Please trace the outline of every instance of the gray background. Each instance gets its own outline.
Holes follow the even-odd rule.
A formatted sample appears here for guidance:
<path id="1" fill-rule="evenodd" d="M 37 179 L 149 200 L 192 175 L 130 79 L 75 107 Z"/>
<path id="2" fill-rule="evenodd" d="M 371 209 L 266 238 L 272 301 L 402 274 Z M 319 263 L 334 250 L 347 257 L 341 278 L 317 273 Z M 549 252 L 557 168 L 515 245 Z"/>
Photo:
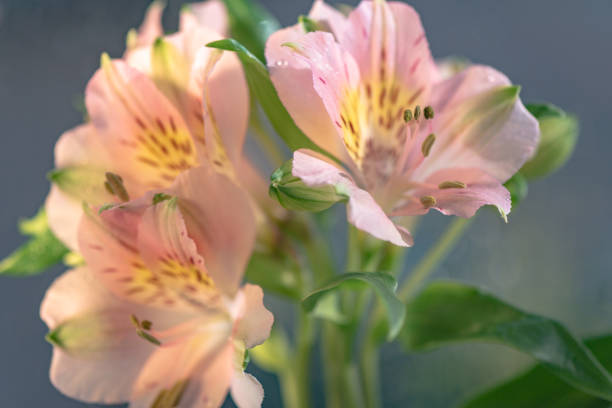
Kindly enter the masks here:
<path id="1" fill-rule="evenodd" d="M 612 0 L 573 1 L 549 0 L 494 1 L 486 0 L 445 1 L 419 0 L 412 3 L 422 16 L 434 56 L 463 55 L 476 62 L 486 63 L 502 69 L 514 82 L 523 85 L 523 100 L 550 100 L 581 117 L 582 137 L 571 163 L 552 178 L 532 184 L 527 201 L 511 214 L 508 226 L 484 210 L 470 232 L 439 271 L 438 276 L 452 276 L 480 284 L 527 309 L 559 319 L 581 335 L 612 332 L 612 290 L 609 203 L 612 198 L 610 176 L 612 172 L 610 121 L 612 54 Z M 0 252 L 7 253 L 21 242 L 14 223 L 18 217 L 34 214 L 49 188 L 44 176 L 52 166 L 52 149 L 59 134 L 80 122 L 80 114 L 72 107 L 96 68 L 102 50 L 119 57 L 123 49 L 126 30 L 139 24 L 149 1 L 89 0 L 0 0 L 0 185 L 2 189 Z M 475 391 L 512 373 L 529 362 L 519 355 L 499 347 L 469 345 L 416 356 L 403 356 L 395 346 L 386 347 L 383 357 L 383 392 L 386 406 L 449 407 Z M 62 268 L 56 268 L 40 276 L 24 279 L 3 278 L 0 282 L 0 407 L 82 407 L 53 390 L 47 376 L 51 347 L 44 342 L 45 327 L 38 317 L 38 307 L 45 290 Z M 262 0 L 287 25 L 309 9 L 310 1 Z M 429 216 L 408 263 L 415 261 L 448 221 L 439 216 Z M 273 377 L 259 373 L 268 395 L 264 406 L 278 406 L 278 387 Z M 171 1 L 165 20 L 167 29 L 175 29 L 179 2 Z"/>

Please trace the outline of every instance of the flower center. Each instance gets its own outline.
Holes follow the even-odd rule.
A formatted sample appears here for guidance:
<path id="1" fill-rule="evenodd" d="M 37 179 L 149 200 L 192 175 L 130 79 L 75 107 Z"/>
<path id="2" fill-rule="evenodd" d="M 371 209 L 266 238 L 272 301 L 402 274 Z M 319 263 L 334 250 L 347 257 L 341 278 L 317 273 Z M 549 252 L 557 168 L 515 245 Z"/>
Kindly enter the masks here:
<path id="1" fill-rule="evenodd" d="M 382 79 L 364 81 L 359 88 L 347 90 L 341 103 L 340 110 L 341 125 L 345 145 L 351 157 L 362 173 L 368 188 L 384 185 L 393 173 L 403 150 L 407 135 L 404 113 L 407 108 L 413 107 L 418 103 L 423 90 L 422 88 L 415 91 L 407 90 L 396 78 Z"/>

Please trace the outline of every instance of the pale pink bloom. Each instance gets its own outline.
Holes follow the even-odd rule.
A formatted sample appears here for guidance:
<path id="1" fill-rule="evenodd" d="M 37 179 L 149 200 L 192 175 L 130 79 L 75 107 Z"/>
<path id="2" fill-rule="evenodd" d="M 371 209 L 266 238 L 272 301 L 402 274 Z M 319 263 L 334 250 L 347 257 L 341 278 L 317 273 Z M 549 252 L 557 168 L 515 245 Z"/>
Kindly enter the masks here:
<path id="1" fill-rule="evenodd" d="M 68 272 L 55 281 L 47 293 L 41 307 L 41 316 L 51 330 L 48 338 L 55 344 L 50 374 L 53 385 L 67 395 L 87 402 L 108 403 L 130 402 L 132 408 L 157 406 L 198 407 L 220 407 L 229 389 L 235 403 L 241 408 L 262 406 L 263 389 L 256 379 L 242 370 L 245 350 L 263 342 L 268 337 L 274 317 L 263 305 L 263 291 L 256 285 L 239 286 L 254 244 L 255 224 L 247 194 L 225 176 L 205 165 L 180 174 L 164 196 L 148 193 L 142 198 L 99 212 L 92 208 L 83 216 L 79 231 L 79 242 L 87 267 Z M 138 319 L 140 328 L 131 323 L 131 315 Z"/>
<path id="2" fill-rule="evenodd" d="M 121 176 L 131 199 L 137 198 L 150 190 L 168 187 L 179 174 L 206 161 L 212 162 L 217 169 L 233 177 L 237 175 L 258 179 L 258 174 L 241 154 L 248 122 L 249 106 L 248 90 L 241 65 L 234 53 L 224 53 L 205 47 L 206 43 L 223 38 L 227 31 L 227 18 L 222 3 L 216 0 L 192 5 L 189 10 L 181 12 L 179 32 L 162 38 L 161 7 L 157 2 L 152 5 L 138 34 L 133 34 L 123 59 L 115 60 L 103 55 L 101 67 L 88 83 L 84 97 L 90 121 L 63 134 L 56 145 L 54 182 L 46 204 L 50 227 L 58 237 L 72 249 L 78 249 L 76 234 L 83 201 L 96 205 L 118 201 L 104 189 L 105 172 L 111 172 Z"/>
<path id="3" fill-rule="evenodd" d="M 364 1 L 346 17 L 321 1 L 315 1 L 310 16 L 322 30 L 308 33 L 299 25 L 278 31 L 268 39 L 266 54 L 272 79 L 281 99 L 298 126 L 316 143 L 342 161 L 348 172 L 304 149 L 294 153 L 293 174 L 309 185 L 332 184 L 349 194 L 348 217 L 351 223 L 377 237 L 404 246 L 413 243 L 409 233 L 395 224 L 390 217 L 424 214 L 434 208 L 445 214 L 471 217 L 480 206 L 488 204 L 497 206 L 504 216 L 510 212 L 510 196 L 502 183 L 512 176 L 533 153 L 539 138 L 538 123 L 526 110 L 518 97 L 518 91 L 503 74 L 489 67 L 473 66 L 449 78 L 444 78 L 432 58 L 419 16 L 412 8 L 401 2 Z M 414 114 L 417 106 L 421 109 L 420 118 L 405 122 L 403 116 L 407 108 Z M 422 112 L 427 105 L 433 107 L 434 119 L 426 120 Z"/>

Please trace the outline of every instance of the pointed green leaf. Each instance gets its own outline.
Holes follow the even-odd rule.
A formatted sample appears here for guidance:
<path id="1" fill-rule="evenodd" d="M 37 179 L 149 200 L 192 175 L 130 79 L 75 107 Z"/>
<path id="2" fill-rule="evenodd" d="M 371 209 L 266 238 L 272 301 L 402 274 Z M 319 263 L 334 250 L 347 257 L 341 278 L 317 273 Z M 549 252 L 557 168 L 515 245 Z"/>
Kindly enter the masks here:
<path id="1" fill-rule="evenodd" d="M 230 23 L 230 29 L 231 35 L 235 38 L 262 61 L 265 61 L 265 46 L 267 39 L 271 34 L 280 29 L 280 25 L 276 19 L 264 8 L 256 2 L 251 0 L 223 0 L 228 12 Z"/>
<path id="2" fill-rule="evenodd" d="M 296 125 L 280 100 L 274 87 L 269 77 L 269 74 L 264 64 L 240 43 L 233 39 L 226 39 L 217 41 L 207 44 L 208 47 L 236 52 L 243 66 L 251 94 L 255 96 L 262 107 L 275 131 L 279 134 L 291 150 L 296 150 L 302 148 L 306 148 L 323 154 L 337 161 L 337 159 L 313 143 Z"/>
<path id="3" fill-rule="evenodd" d="M 461 407 L 466 408 L 513 408 L 518 407 L 527 408 L 610 408 L 610 402 L 583 392 L 571 386 L 554 375 L 540 363 L 524 373 L 472 398 Z M 612 368 L 612 335 L 585 341 L 585 344 L 608 370 Z"/>
<path id="4" fill-rule="evenodd" d="M 374 272 L 361 273 L 357 272 L 343 274 L 333 279 L 329 283 L 314 291 L 301 302 L 307 312 L 313 311 L 324 296 L 330 294 L 342 288 L 362 288 L 367 284 L 373 288 L 386 308 L 389 326 L 387 337 L 389 341 L 397 336 L 403 324 L 405 316 L 405 308 L 403 303 L 396 297 L 395 292 L 397 287 L 397 283 L 391 275 L 384 273 Z"/>
<path id="5" fill-rule="evenodd" d="M 19 276 L 28 276 L 40 273 L 46 269 L 60 262 L 69 251 L 55 236 L 48 227 L 46 215 L 44 210 L 40 210 L 37 215 L 27 220 L 21 221 L 19 225 L 20 231 L 24 234 L 30 236 L 29 240 L 10 255 L 0 262 L 0 275 Z"/>
<path id="6" fill-rule="evenodd" d="M 612 378 L 587 348 L 559 323 L 550 319 L 524 312 L 476 288 L 456 282 L 437 282 L 430 285 L 407 305 L 406 323 L 400 337 L 409 350 L 431 349 L 455 342 L 476 341 L 503 344 L 530 355 L 539 361 L 547 370 L 573 386 L 593 395 L 612 400 Z"/>

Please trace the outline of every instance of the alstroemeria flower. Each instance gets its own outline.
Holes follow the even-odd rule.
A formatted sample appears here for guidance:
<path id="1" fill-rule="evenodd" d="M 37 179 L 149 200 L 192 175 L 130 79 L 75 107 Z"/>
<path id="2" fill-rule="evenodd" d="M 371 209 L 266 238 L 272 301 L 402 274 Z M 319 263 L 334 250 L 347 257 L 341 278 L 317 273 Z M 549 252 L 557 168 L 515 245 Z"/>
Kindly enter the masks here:
<path id="1" fill-rule="evenodd" d="M 53 385 L 67 395 L 87 402 L 108 403 L 130 402 L 130 408 L 167 407 L 220 407 L 229 389 L 235 403 L 241 408 L 262 406 L 263 389 L 256 379 L 243 371 L 245 351 L 268 338 L 274 317 L 263 305 L 263 291 L 256 285 L 239 286 L 254 244 L 255 223 L 247 193 L 208 165 L 183 172 L 169 189 L 101 211 L 87 211 L 79 228 L 79 244 L 87 266 L 67 273 L 54 282 L 41 305 L 41 316 L 51 330 L 47 338 L 55 345 L 50 374 Z"/>
<path id="2" fill-rule="evenodd" d="M 357 227 L 379 238 L 402 246 L 411 245 L 412 239 L 408 232 L 393 222 L 390 217 L 424 214 L 433 208 L 445 213 L 470 218 L 481 205 L 496 205 L 505 216 L 510 210 L 510 196 L 502 183 L 511 177 L 534 152 L 539 138 L 538 123 L 526 110 L 518 97 L 518 91 L 503 74 L 489 67 L 473 66 L 447 79 L 441 76 L 431 55 L 419 15 L 403 2 L 363 1 L 347 18 L 321 1 L 316 1 L 310 15 L 318 31 L 308 32 L 300 25 L 278 31 L 268 39 L 266 54 L 272 79 L 281 99 L 298 126 L 316 143 L 344 162 L 349 173 L 306 150 L 294 152 L 293 174 L 311 186 L 332 184 L 349 195 L 348 219 Z"/>
<path id="3" fill-rule="evenodd" d="M 254 170 L 241 153 L 247 128 L 249 105 L 248 91 L 241 65 L 235 55 L 207 48 L 204 44 L 224 37 L 228 28 L 225 10 L 219 1 L 195 4 L 188 10 L 182 11 L 179 32 L 161 38 L 161 7 L 158 2 L 152 5 L 138 34 L 132 34 L 124 59 L 114 60 L 103 54 L 101 67 L 87 84 L 85 102 L 90 121 L 63 134 L 55 148 L 56 169 L 51 176 L 53 183 L 46 205 L 50 225 L 55 234 L 72 249 L 77 249 L 76 231 L 83 201 L 95 205 L 137 198 L 150 190 L 168 187 L 181 173 L 206 161 L 212 162 L 219 171 L 228 174 L 239 174 L 241 179 L 258 180 Z M 126 193 L 113 196 L 105 187 L 106 172 L 118 176 Z"/>

